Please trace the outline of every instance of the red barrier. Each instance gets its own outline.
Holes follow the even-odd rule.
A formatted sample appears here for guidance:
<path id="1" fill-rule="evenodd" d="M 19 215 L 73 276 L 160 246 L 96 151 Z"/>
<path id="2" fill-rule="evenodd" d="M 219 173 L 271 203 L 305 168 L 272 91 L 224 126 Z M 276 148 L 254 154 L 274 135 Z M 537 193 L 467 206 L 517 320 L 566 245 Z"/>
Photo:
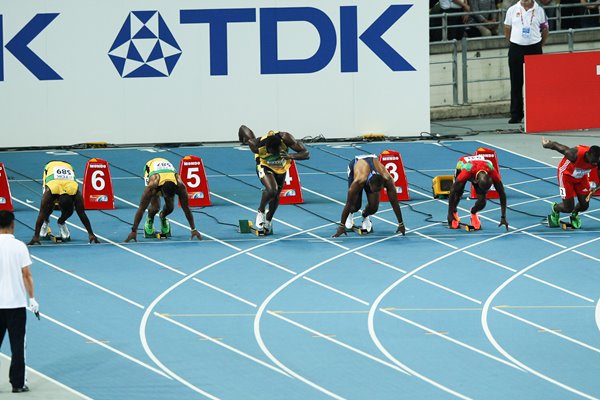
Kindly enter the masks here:
<path id="1" fill-rule="evenodd" d="M 180 160 L 179 174 L 186 187 L 188 194 L 189 207 L 202 207 L 211 205 L 210 194 L 204 166 L 201 158 L 196 156 L 190 156 L 188 155 Z"/>
<path id="2" fill-rule="evenodd" d="M 14 209 L 12 202 L 10 188 L 4 165 L 0 161 L 0 210 L 4 210 L 13 211 Z"/>
<path id="3" fill-rule="evenodd" d="M 539 55 L 530 55 L 525 57 L 525 132 L 531 132 L 600 128 L 600 112 L 598 112 L 598 102 L 600 98 L 600 51 Z"/>
<path id="4" fill-rule="evenodd" d="M 491 161 L 494 167 L 500 176 L 499 164 L 498 166 L 497 155 L 494 150 L 486 148 L 478 148 L 474 155 L 479 155 L 483 156 L 486 160 Z M 497 199 L 500 197 L 498 193 L 493 186 L 492 186 L 487 193 L 486 196 L 487 199 Z M 473 199 L 477 198 L 477 194 L 472 184 L 471 187 L 471 191 L 470 198 Z"/>
<path id="5" fill-rule="evenodd" d="M 108 162 L 101 159 L 93 158 L 87 162 L 84 175 L 82 195 L 85 209 L 99 210 L 114 209 L 114 196 L 109 166 Z"/>
<path id="6" fill-rule="evenodd" d="M 407 180 L 401 157 L 400 153 L 392 150 L 384 150 L 379 156 L 379 160 L 388 171 L 394 180 L 394 184 L 396 187 L 398 200 L 402 201 L 405 200 L 410 200 Z M 386 188 L 380 191 L 380 201 L 385 202 L 389 201 Z"/>
<path id="7" fill-rule="evenodd" d="M 284 186 L 280 194 L 280 204 L 299 204 L 303 203 L 303 199 L 300 181 L 298 172 L 294 160 L 291 160 L 291 165 L 287 172 L 285 181 Z"/>

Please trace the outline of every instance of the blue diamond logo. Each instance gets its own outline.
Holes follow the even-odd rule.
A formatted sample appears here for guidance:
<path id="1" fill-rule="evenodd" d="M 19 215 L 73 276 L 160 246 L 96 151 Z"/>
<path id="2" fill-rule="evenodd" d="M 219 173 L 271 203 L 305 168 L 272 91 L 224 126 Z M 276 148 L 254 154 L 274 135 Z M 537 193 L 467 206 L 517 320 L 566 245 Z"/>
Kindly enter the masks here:
<path id="1" fill-rule="evenodd" d="M 171 74 L 182 53 L 181 49 L 159 12 L 155 11 L 134 11 L 130 13 L 118 34 L 108 53 L 110 59 L 122 78 L 160 77 L 167 77 Z"/>

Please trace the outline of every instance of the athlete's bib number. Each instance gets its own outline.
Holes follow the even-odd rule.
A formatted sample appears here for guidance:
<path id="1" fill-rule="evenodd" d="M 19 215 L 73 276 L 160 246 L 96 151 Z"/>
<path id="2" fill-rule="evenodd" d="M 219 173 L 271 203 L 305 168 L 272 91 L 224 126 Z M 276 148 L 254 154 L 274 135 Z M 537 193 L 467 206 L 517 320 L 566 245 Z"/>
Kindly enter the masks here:
<path id="1" fill-rule="evenodd" d="M 54 179 L 59 180 L 68 180 L 73 181 L 74 179 L 74 172 L 71 170 L 67 168 L 61 167 L 55 167 L 53 173 Z"/>
<path id="2" fill-rule="evenodd" d="M 153 163 L 154 168 L 155 172 L 157 170 L 170 170 L 175 171 L 175 169 L 172 164 L 168 161 L 158 161 Z"/>
<path id="3" fill-rule="evenodd" d="M 201 179 L 198 173 L 200 168 L 196 167 L 192 167 L 187 169 L 187 186 L 191 188 L 196 188 L 200 185 L 201 181 Z"/>
<path id="4" fill-rule="evenodd" d="M 576 179 L 581 179 L 585 176 L 590 173 L 591 170 L 587 169 L 575 168 L 573 172 L 572 173 L 572 177 Z"/>
<path id="5" fill-rule="evenodd" d="M 97 170 L 92 173 L 91 178 L 91 182 L 93 189 L 97 191 L 101 191 L 105 188 L 106 184 L 104 177 L 105 176 L 104 171 L 101 170 Z"/>

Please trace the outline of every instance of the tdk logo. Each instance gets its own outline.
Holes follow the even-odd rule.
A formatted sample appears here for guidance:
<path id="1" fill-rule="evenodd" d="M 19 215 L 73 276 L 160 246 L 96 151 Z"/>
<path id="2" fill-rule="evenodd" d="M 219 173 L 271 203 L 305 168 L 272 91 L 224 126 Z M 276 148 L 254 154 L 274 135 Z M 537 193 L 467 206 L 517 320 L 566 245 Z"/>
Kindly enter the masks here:
<path id="1" fill-rule="evenodd" d="M 125 78 L 154 77 L 165 77 L 170 75 L 182 53 L 181 49 L 158 11 L 133 11 L 128 16 L 109 51 L 109 56 L 120 75 Z"/>
<path id="2" fill-rule="evenodd" d="M 318 72 L 331 64 L 339 42 L 339 69 L 341 73 L 354 73 L 359 71 L 359 43 L 363 44 L 392 71 L 415 71 L 414 67 L 383 39 L 383 35 L 399 21 L 412 5 L 391 5 L 361 33 L 358 29 L 358 6 L 339 6 L 339 32 L 331 17 L 322 10 L 312 7 L 202 9 L 180 10 L 180 25 L 207 24 L 209 28 L 209 58 L 211 76 L 228 76 L 228 54 L 236 48 L 229 49 L 228 30 L 241 23 L 256 23 L 259 15 L 258 29 L 260 73 L 264 75 L 273 74 L 305 74 Z M 122 78 L 169 77 L 183 53 L 181 49 L 159 11 L 130 11 L 108 52 L 108 56 Z M 27 46 L 60 14 L 56 13 L 36 14 L 5 46 L 2 26 L 3 20 L 0 14 L 0 81 L 4 81 L 4 47 L 39 80 L 59 80 L 64 79 Z M 319 38 L 317 49 L 310 57 L 299 59 L 280 59 L 277 48 L 286 44 L 278 42 L 278 25 L 290 22 L 308 24 L 317 31 Z M 47 48 L 51 51 L 61 43 L 49 43 Z M 178 35 L 184 28 L 179 25 Z M 70 62 L 68 57 L 62 62 Z M 238 47 L 244 44 L 235 43 Z"/>
<path id="3" fill-rule="evenodd" d="M 324 11 L 311 7 L 291 7 L 287 8 L 260 8 L 260 52 L 261 74 L 281 74 L 312 73 L 322 70 L 332 61 L 337 45 L 337 33 L 333 22 Z M 340 30 L 339 34 L 341 65 L 340 72 L 358 72 L 358 40 L 362 41 L 373 53 L 393 71 L 415 71 L 414 67 L 392 48 L 382 37 L 413 5 L 390 5 L 362 34 L 358 34 L 358 10 L 356 6 L 340 6 Z M 228 47 L 227 32 L 229 24 L 244 23 L 255 23 L 257 10 L 253 8 L 241 9 L 200 9 L 180 11 L 180 24 L 208 24 L 210 35 L 210 75 L 228 75 Z M 278 58 L 278 25 L 282 22 L 304 22 L 312 25 L 319 32 L 320 44 L 315 54 L 306 59 L 291 59 L 283 60 Z"/>
<path id="4" fill-rule="evenodd" d="M 0 14 L 0 81 L 4 81 L 4 47 L 24 66 L 34 75 L 40 80 L 62 80 L 61 76 L 48 65 L 36 54 L 28 47 L 29 43 L 39 35 L 59 14 L 57 13 L 49 13 L 45 14 L 38 14 L 31 19 L 17 34 L 4 45 L 3 36 L 3 16 Z"/>

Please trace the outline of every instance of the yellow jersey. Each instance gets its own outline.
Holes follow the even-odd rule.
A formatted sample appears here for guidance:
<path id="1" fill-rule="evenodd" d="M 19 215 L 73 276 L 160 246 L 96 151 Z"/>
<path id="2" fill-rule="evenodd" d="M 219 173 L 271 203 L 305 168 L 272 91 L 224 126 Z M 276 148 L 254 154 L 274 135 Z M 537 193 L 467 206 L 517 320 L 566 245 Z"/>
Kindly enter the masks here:
<path id="1" fill-rule="evenodd" d="M 44 168 L 43 181 L 45 186 L 48 187 L 53 195 L 63 195 L 61 194 L 75 195 L 78 190 L 78 184 L 75 180 L 75 175 L 73 167 L 68 163 L 61 161 L 50 161 Z"/>
<path id="2" fill-rule="evenodd" d="M 280 131 L 269 131 L 265 136 L 261 137 L 258 146 L 258 154 L 255 154 L 256 163 L 258 168 L 263 167 L 267 167 L 277 174 L 285 174 L 291 165 L 291 160 L 282 158 L 281 155 L 283 153 L 287 154 L 288 150 L 288 147 L 282 140 L 279 152 L 275 154 L 269 153 L 266 146 L 266 139 L 271 136 L 280 135 Z"/>

